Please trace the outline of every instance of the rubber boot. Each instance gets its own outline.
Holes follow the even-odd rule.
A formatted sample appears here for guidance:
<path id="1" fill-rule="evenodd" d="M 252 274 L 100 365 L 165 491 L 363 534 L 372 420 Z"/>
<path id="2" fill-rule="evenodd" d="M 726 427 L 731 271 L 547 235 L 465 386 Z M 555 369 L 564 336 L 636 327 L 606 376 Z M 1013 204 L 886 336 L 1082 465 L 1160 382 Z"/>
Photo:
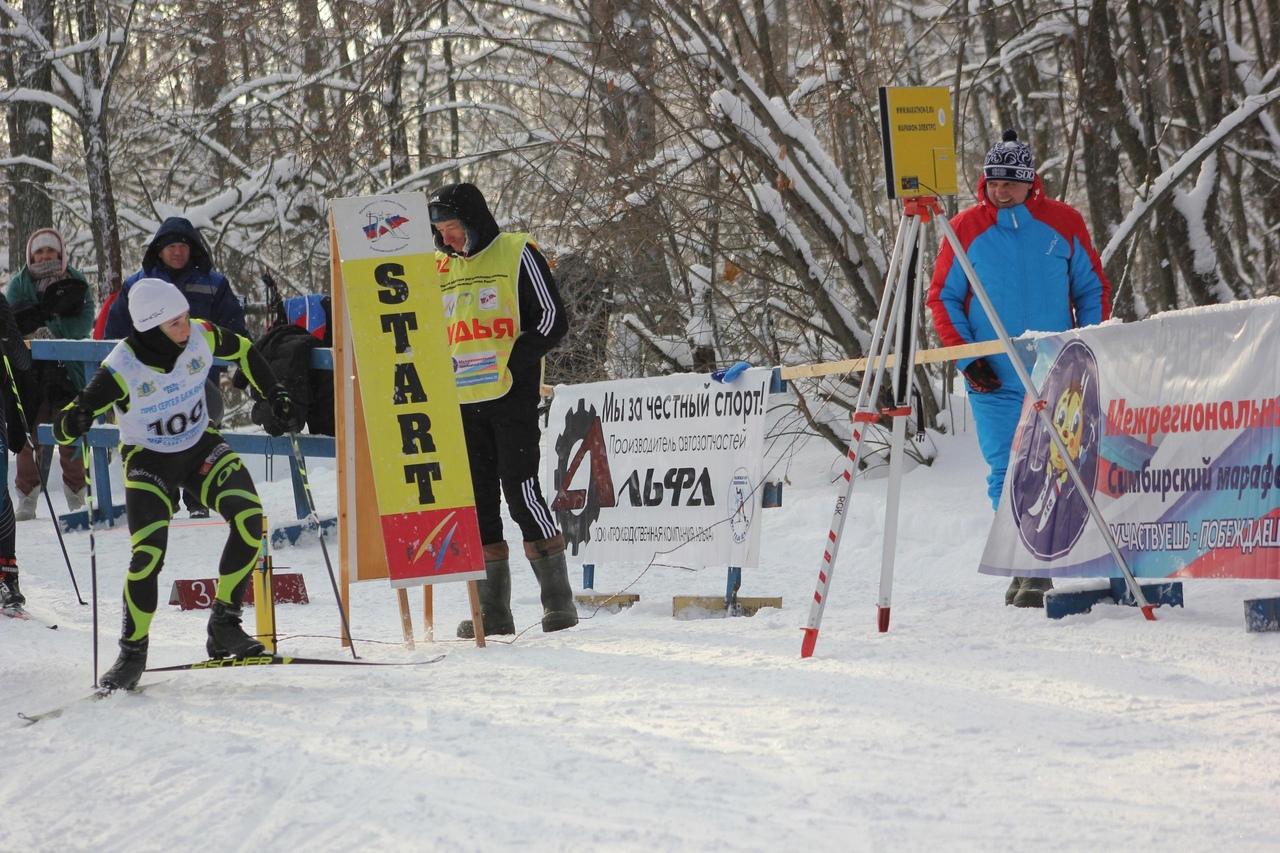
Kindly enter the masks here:
<path id="1" fill-rule="evenodd" d="M 1051 578 L 1025 578 L 1012 602 L 1013 606 L 1025 608 L 1042 608 L 1044 604 L 1044 593 L 1054 587 Z"/>
<path id="2" fill-rule="evenodd" d="M 578 624 L 578 616 L 572 590 L 568 578 L 568 571 L 565 557 L 563 535 L 549 539 L 525 543 L 525 550 L 539 583 L 543 608 L 542 627 L 543 632 L 559 631 Z"/>
<path id="3" fill-rule="evenodd" d="M 1005 605 L 1009 606 L 1013 604 L 1015 598 L 1023 583 L 1027 579 L 1020 577 L 1013 577 L 1008 587 L 1005 592 Z"/>
<path id="4" fill-rule="evenodd" d="M 0 570 L 0 608 L 20 608 L 25 604 L 26 600 L 19 586 L 19 576 L 16 567 L 10 569 Z"/>
<path id="5" fill-rule="evenodd" d="M 77 491 L 65 491 L 65 499 L 69 512 L 76 512 L 85 509 L 87 492 L 87 487 L 83 487 Z"/>
<path id="6" fill-rule="evenodd" d="M 119 640 L 120 652 L 118 658 L 109 670 L 100 677 L 99 682 L 100 687 L 109 690 L 133 690 L 137 685 L 146 665 L 149 637 L 144 637 L 140 640 L 132 641 L 123 639 Z"/>
<path id="7" fill-rule="evenodd" d="M 515 634 L 514 621 L 510 607 L 511 583 L 508 545 L 504 542 L 484 546 L 486 580 L 477 581 L 477 586 L 484 626 L 485 636 Z M 475 631 L 473 620 L 467 619 L 459 623 L 456 632 L 457 638 L 474 639 Z"/>
<path id="8" fill-rule="evenodd" d="M 264 652 L 264 646 L 260 641 L 245 633 L 241 626 L 242 609 L 215 599 L 208 622 L 206 650 L 211 659 L 216 659 L 229 657 L 242 658 L 260 655 Z"/>
<path id="9" fill-rule="evenodd" d="M 33 520 L 36 516 L 36 512 L 41 491 L 41 487 L 38 483 L 29 493 L 24 494 L 15 487 L 17 498 L 14 504 L 14 517 L 16 521 Z"/>

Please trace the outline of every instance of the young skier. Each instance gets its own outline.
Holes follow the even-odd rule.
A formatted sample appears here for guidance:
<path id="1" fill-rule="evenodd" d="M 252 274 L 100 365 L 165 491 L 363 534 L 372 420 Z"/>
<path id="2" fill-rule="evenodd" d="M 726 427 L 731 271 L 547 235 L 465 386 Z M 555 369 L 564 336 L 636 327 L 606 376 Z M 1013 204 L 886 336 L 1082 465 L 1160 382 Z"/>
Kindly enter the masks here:
<path id="1" fill-rule="evenodd" d="M 237 362 L 248 378 L 270 402 L 277 423 L 287 430 L 297 430 L 288 393 L 277 381 L 265 359 L 246 338 L 203 320 L 189 318 L 189 303 L 175 285 L 155 278 L 136 281 L 127 296 L 132 329 L 115 347 L 77 398 L 58 413 L 53 428 L 59 444 L 73 443 L 89 429 L 95 417 L 113 406 L 117 407 L 125 478 L 127 519 L 133 547 L 124 589 L 123 627 L 118 660 L 100 679 L 102 687 L 134 689 L 146 665 L 150 624 L 158 604 L 158 574 L 165 559 L 169 525 L 181 488 L 191 490 L 226 519 L 230 528 L 220 563 L 216 597 L 208 623 L 206 649 L 211 658 L 259 655 L 264 646 L 241 629 L 241 600 L 259 550 L 262 531 L 262 510 L 251 475 L 209 420 L 204 384 L 215 357 Z"/>

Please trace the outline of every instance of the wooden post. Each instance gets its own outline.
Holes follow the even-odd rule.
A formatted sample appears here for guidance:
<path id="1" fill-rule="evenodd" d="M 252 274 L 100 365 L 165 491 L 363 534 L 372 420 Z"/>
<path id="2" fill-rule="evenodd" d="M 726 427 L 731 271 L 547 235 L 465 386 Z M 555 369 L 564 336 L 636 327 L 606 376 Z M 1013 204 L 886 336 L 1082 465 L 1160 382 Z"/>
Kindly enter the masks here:
<path id="1" fill-rule="evenodd" d="M 406 647 L 411 650 L 415 648 L 415 643 L 413 634 L 411 613 L 408 599 L 407 590 L 403 588 L 396 589 L 402 625 L 402 631 Z"/>
<path id="2" fill-rule="evenodd" d="M 478 588 L 476 581 L 467 581 L 476 646 L 482 648 L 486 646 L 483 618 Z"/>
<path id="3" fill-rule="evenodd" d="M 425 627 L 424 641 L 429 642 L 434 642 L 433 588 L 432 584 L 423 584 L 423 615 Z"/>

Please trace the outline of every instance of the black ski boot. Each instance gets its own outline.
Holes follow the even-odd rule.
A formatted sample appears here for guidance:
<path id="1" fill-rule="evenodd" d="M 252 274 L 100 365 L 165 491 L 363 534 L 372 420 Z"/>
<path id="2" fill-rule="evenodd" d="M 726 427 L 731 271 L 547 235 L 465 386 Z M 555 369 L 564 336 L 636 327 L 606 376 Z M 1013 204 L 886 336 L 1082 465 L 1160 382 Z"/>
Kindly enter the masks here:
<path id="1" fill-rule="evenodd" d="M 552 632 L 566 629 L 576 625 L 579 621 L 572 588 L 569 583 L 563 536 L 558 536 L 551 539 L 525 543 L 525 550 L 540 586 L 541 600 L 543 607 L 542 632 Z"/>
<path id="2" fill-rule="evenodd" d="M 1026 578 L 1014 576 L 1011 580 L 1010 584 L 1005 592 L 1005 606 L 1011 606 L 1021 587 Z"/>
<path id="3" fill-rule="evenodd" d="M 485 636 L 510 635 L 515 633 L 514 619 L 510 608 L 511 581 L 507 547 L 505 543 L 484 546 L 486 579 L 476 582 L 483 620 Z M 458 624 L 456 636 L 463 639 L 472 639 L 476 636 L 473 620 L 467 619 Z"/>
<path id="4" fill-rule="evenodd" d="M 241 626 L 242 609 L 215 599 L 207 627 L 208 638 L 205 649 L 212 660 L 229 657 L 242 658 L 261 655 L 265 648 L 261 642 L 245 633 Z"/>
<path id="5" fill-rule="evenodd" d="M 19 609 L 25 604 L 26 600 L 19 587 L 18 571 L 14 570 L 0 570 L 0 608 L 10 608 Z"/>
<path id="6" fill-rule="evenodd" d="M 146 666 L 149 636 L 136 641 L 121 639 L 119 645 L 121 650 L 117 659 L 110 669 L 99 678 L 100 688 L 107 690 L 133 690 L 137 685 Z"/>

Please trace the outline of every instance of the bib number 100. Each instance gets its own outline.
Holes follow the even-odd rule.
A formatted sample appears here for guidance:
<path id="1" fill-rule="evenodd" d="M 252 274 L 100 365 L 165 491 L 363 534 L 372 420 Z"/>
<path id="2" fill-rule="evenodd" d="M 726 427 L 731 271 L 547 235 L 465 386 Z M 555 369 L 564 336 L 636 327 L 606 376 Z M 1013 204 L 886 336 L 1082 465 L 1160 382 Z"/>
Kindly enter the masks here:
<path id="1" fill-rule="evenodd" d="M 180 435 L 186 432 L 192 423 L 198 422 L 203 417 L 205 404 L 204 400 L 199 400 L 189 413 L 178 412 L 165 419 L 158 419 L 147 424 L 147 430 L 159 436 L 173 436 Z"/>

